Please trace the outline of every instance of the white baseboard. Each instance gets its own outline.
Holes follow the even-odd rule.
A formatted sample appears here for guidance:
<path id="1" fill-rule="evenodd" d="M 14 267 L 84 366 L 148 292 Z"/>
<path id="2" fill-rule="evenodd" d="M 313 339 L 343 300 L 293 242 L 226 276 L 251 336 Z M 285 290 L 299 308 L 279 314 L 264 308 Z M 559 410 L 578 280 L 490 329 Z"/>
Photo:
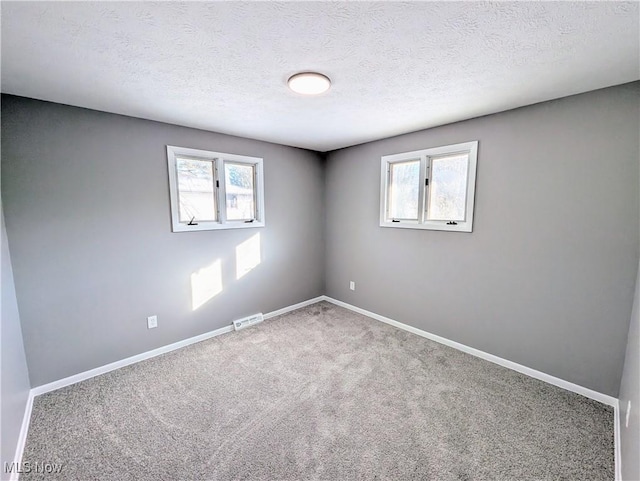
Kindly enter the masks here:
<path id="1" fill-rule="evenodd" d="M 265 320 L 270 318 L 284 314 L 292 311 L 324 300 L 326 296 L 318 296 L 318 297 L 301 302 L 266 314 L 263 316 Z"/>
<path id="2" fill-rule="evenodd" d="M 17 467 L 21 461 L 26 441 L 32 410 L 34 397 L 33 390 L 30 390 L 25 408 L 17 445 L 14 457 L 14 462 L 13 466 Z M 9 478 L 10 481 L 18 481 L 19 477 L 19 473 L 16 471 L 12 472 Z M 4 466 L 2 468 L 4 471 Z"/>
<path id="3" fill-rule="evenodd" d="M 196 336 L 130 357 L 102 366 L 83 372 L 49 383 L 32 388 L 31 392 L 36 396 L 68 386 L 112 371 L 168 352 L 233 331 L 233 326 L 230 325 Z"/>
<path id="4" fill-rule="evenodd" d="M 614 412 L 615 463 L 616 480 L 620 480 L 620 441 L 619 408 L 618 399 L 561 379 L 485 352 L 402 323 L 324 295 L 264 314 L 264 320 L 322 301 L 327 301 L 374 319 L 459 350 L 556 386 L 568 390 L 613 407 Z M 23 421 L 15 457 L 15 462 L 21 461 L 27 435 L 34 397 L 41 394 L 59 389 L 126 366 L 199 342 L 233 331 L 233 325 L 224 327 L 115 362 L 31 389 L 25 410 Z M 19 475 L 13 474 L 10 481 L 17 481 Z"/>
<path id="5" fill-rule="evenodd" d="M 17 463 L 21 462 L 30 420 L 34 397 L 52 391 L 95 377 L 126 366 L 170 352 L 187 346 L 196 343 L 233 331 L 233 324 L 212 331 L 133 356 L 96 368 L 83 372 L 49 383 L 35 387 L 30 390 L 14 460 Z M 320 296 L 264 314 L 264 320 L 319 302 L 324 299 L 324 296 Z M 9 481 L 17 481 L 19 474 L 13 473 Z"/>
<path id="6" fill-rule="evenodd" d="M 182 348 L 195 343 L 199 342 L 233 331 L 233 325 L 229 325 L 212 331 L 177 342 L 130 357 L 87 371 L 76 374 L 59 380 L 36 387 L 31 390 L 34 396 L 42 394 L 68 386 L 114 370 Z M 318 302 L 323 299 L 321 296 L 306 301 L 264 314 L 265 320 L 306 306 Z"/>
<path id="7" fill-rule="evenodd" d="M 536 370 L 485 352 L 451 340 L 405 324 L 332 298 L 325 296 L 324 300 L 396 327 L 429 339 L 502 366 L 548 383 L 582 395 L 613 407 L 617 405 L 617 399 L 615 398 Z"/>
<path id="8" fill-rule="evenodd" d="M 621 480 L 621 464 L 619 410 L 619 402 L 617 398 L 587 388 L 502 358 L 414 327 L 405 324 L 327 296 L 322 296 L 324 300 L 374 319 L 459 350 L 537 379 L 597 401 L 613 407 L 614 411 L 615 480 Z"/>
<path id="9" fill-rule="evenodd" d="M 620 412 L 620 408 L 619 401 L 617 398 L 614 408 L 614 451 L 615 473 L 615 481 L 622 481 L 621 460 L 621 441 L 620 437 L 621 435 Z"/>

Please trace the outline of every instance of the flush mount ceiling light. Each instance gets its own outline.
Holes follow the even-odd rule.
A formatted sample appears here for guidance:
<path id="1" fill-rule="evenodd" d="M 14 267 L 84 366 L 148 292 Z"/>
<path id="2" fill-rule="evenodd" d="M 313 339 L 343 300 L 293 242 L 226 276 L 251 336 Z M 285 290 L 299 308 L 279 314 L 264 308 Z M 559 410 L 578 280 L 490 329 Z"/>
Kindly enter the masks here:
<path id="1" fill-rule="evenodd" d="M 328 77 L 319 73 L 311 72 L 305 72 L 296 74 L 289 78 L 288 85 L 291 90 L 302 95 L 317 95 L 325 92 L 331 87 L 331 82 Z"/>

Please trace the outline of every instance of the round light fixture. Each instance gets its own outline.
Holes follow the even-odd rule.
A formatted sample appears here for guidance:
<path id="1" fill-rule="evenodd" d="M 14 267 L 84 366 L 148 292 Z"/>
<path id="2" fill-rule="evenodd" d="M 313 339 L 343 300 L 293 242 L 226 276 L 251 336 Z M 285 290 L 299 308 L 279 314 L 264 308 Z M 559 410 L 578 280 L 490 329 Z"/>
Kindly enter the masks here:
<path id="1" fill-rule="evenodd" d="M 331 87 L 331 82 L 328 77 L 319 73 L 311 72 L 305 72 L 296 74 L 289 78 L 288 85 L 291 90 L 302 95 L 317 95 L 325 92 Z"/>

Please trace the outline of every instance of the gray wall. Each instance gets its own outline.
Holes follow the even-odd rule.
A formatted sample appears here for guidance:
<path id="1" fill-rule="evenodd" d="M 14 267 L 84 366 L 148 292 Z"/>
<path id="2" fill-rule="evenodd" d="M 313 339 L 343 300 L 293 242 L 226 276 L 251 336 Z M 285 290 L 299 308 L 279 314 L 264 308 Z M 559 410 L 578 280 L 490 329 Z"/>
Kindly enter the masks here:
<path id="1" fill-rule="evenodd" d="M 619 396 L 620 408 L 620 422 L 622 465 L 622 479 L 626 481 L 635 481 L 640 480 L 640 440 L 640 322 L 640 272 L 636 284 L 636 288 L 632 314 L 629 330 L 625 361 Z M 627 405 L 631 401 L 631 410 L 628 428 L 626 424 Z"/>
<path id="2" fill-rule="evenodd" d="M 2 96 L 2 187 L 5 213 L 31 382 L 36 386 L 221 327 L 242 316 L 261 311 L 265 313 L 323 294 L 323 223 L 324 161 L 319 153 L 122 116 L 10 96 Z M 264 157 L 266 228 L 178 233 L 171 233 L 166 144 Z M 223 291 L 197 310 L 191 311 L 191 274 L 219 259 L 222 264 Z M 260 234 L 262 263 L 238 281 L 235 274 L 235 248 L 256 233 Z M 145 316 L 158 314 L 159 328 L 148 331 Z"/>
<path id="3" fill-rule="evenodd" d="M 611 395 L 618 394 L 638 260 L 638 124 L 638 82 L 345 149 L 324 156 L 307 151 L 159 123 L 9 96 L 2 96 L 3 198 L 32 385 L 36 386 L 226 325 L 233 319 L 259 310 L 266 312 L 325 293 L 392 318 Z M 475 224 L 473 234 L 378 228 L 380 155 L 476 139 L 480 142 Z M 165 144 L 211 149 L 265 157 L 267 225 L 264 229 L 171 234 Z M 218 259 L 222 261 L 224 290 L 197 311 L 191 311 L 190 274 Z M 258 231 L 262 239 L 262 263 L 242 279 L 235 280 L 235 247 Z M 159 329 L 146 330 L 146 315 L 159 314 Z M 355 293 L 348 289 L 349 279 L 358 282 Z"/>
<path id="4" fill-rule="evenodd" d="M 326 289 L 329 296 L 609 395 L 618 396 L 638 262 L 639 218 L 638 182 L 639 134 L 638 106 L 640 82 L 615 87 L 335 151 L 328 155 L 326 179 Z M 474 233 L 465 233 L 379 228 L 380 156 L 473 140 L 479 140 Z M 349 291 L 349 280 L 355 280 L 357 291 Z"/>
<path id="5" fill-rule="evenodd" d="M 4 472 L 4 462 L 13 463 L 19 435 L 30 389 L 30 385 L 23 345 L 23 340 L 13 278 L 11 261 L 5 228 L 4 216 L 0 212 L 1 232 L 1 303 L 0 314 L 1 318 L 0 327 L 0 360 L 2 367 L 0 390 L 1 457 L 0 461 L 1 479 L 9 479 L 9 475 Z"/>
<path id="6" fill-rule="evenodd" d="M 640 480 L 640 439 L 640 303 L 640 265 L 636 287 L 632 313 L 629 328 L 625 359 L 619 394 L 620 416 L 620 424 L 622 479 L 626 481 L 635 481 Z M 630 408 L 628 427 L 626 422 L 627 412 Z"/>

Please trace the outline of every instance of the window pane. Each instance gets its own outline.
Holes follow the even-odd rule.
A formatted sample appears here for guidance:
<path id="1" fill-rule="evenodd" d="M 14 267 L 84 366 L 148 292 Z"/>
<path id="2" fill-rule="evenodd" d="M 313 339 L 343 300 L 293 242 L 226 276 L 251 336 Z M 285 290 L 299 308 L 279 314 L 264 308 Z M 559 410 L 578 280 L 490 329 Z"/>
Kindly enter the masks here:
<path id="1" fill-rule="evenodd" d="M 228 220 L 247 220 L 254 219 L 256 215 L 254 188 L 254 165 L 250 164 L 224 163 L 225 177 L 226 203 L 226 216 Z"/>
<path id="2" fill-rule="evenodd" d="M 214 191 L 214 185 L 213 162 L 206 160 L 198 160 L 183 158 L 176 158 L 178 182 L 179 212 L 179 221 L 188 223 L 194 218 L 194 222 L 203 221 L 216 221 L 216 210 Z"/>
<path id="3" fill-rule="evenodd" d="M 465 221 L 465 216 L 468 170 L 468 154 L 457 154 L 443 157 L 435 157 L 431 159 L 431 177 L 429 185 L 427 219 L 430 220 Z"/>
<path id="4" fill-rule="evenodd" d="M 415 161 L 392 163 L 390 167 L 389 192 L 389 218 L 395 219 L 418 220 L 420 179 L 420 159 Z"/>

